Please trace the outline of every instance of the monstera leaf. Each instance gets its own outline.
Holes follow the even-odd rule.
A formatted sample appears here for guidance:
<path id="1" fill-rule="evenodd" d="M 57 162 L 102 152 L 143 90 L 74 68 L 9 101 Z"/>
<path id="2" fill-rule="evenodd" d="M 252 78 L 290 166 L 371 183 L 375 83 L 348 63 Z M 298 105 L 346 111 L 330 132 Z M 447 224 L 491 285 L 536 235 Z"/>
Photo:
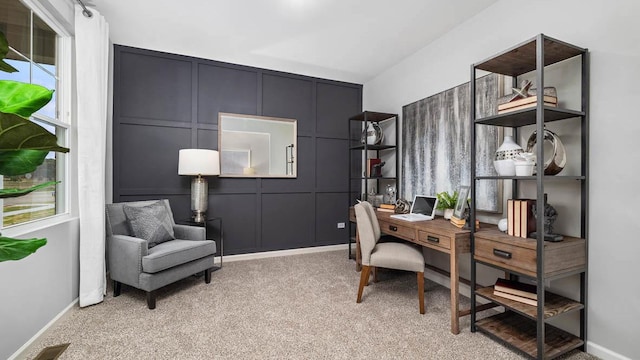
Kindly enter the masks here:
<path id="1" fill-rule="evenodd" d="M 15 239 L 4 237 L 0 237 L 0 262 L 11 260 L 19 260 L 32 254 L 39 248 L 46 244 L 47 240 L 43 238 L 39 239 L 38 238 L 26 239 Z"/>
<path id="2" fill-rule="evenodd" d="M 0 151 L 0 174 L 11 176 L 21 175 L 32 172 L 44 161 L 48 152 L 39 150 L 18 150 L 16 151 Z"/>
<path id="3" fill-rule="evenodd" d="M 53 91 L 39 85 L 6 80 L 0 81 L 0 112 L 10 114 L 16 114 L 21 116 L 27 118 L 35 112 L 43 107 L 52 99 Z"/>
<path id="4" fill-rule="evenodd" d="M 14 114 L 10 114 L 0 113 L 0 151 L 31 150 L 54 151 L 67 153 L 69 149 L 58 145 L 56 136 L 37 124 L 31 121 Z"/>
<path id="5" fill-rule="evenodd" d="M 5 58 L 7 53 L 8 53 L 8 42 L 4 33 L 0 32 L 0 70 L 9 73 L 15 72 L 19 71 L 12 66 L 2 60 L 3 59 Z"/>

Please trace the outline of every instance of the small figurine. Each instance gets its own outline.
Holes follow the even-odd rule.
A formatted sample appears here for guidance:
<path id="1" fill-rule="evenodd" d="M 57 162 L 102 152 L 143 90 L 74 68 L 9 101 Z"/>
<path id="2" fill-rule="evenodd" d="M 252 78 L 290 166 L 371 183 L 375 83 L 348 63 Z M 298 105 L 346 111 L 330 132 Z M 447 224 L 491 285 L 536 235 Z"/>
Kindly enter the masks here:
<path id="1" fill-rule="evenodd" d="M 563 236 L 558 234 L 553 234 L 553 223 L 556 221 L 558 214 L 554 207 L 547 203 L 547 194 L 544 194 L 544 240 L 548 241 L 555 242 L 563 240 Z M 532 211 L 534 216 L 537 220 L 537 208 L 536 204 L 532 204 Z M 537 236 L 537 232 L 533 232 L 529 237 L 536 238 Z"/>

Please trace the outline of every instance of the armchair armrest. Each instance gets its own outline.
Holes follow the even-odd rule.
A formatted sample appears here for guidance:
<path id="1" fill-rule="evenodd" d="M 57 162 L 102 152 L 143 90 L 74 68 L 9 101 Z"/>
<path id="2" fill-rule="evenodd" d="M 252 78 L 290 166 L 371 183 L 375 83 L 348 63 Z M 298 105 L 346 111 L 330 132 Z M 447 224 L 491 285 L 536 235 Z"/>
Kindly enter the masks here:
<path id="1" fill-rule="evenodd" d="M 142 257 L 148 255 L 148 242 L 144 239 L 123 235 L 111 235 L 107 240 L 109 268 L 111 279 L 120 282 L 133 286 L 137 286 L 139 282 L 139 275 L 142 271 Z"/>
<path id="2" fill-rule="evenodd" d="M 189 240 L 206 240 L 206 231 L 205 227 L 199 226 L 195 226 L 175 224 L 173 228 L 176 239 Z"/>

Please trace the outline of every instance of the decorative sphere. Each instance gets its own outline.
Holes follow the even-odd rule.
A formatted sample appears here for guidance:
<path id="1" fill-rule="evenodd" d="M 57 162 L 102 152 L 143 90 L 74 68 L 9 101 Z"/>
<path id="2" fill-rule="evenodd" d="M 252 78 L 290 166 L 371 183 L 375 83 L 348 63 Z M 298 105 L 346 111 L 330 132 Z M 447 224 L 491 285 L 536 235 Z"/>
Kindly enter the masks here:
<path id="1" fill-rule="evenodd" d="M 498 225 L 498 229 L 501 231 L 506 232 L 508 227 L 508 225 L 507 218 L 503 218 L 499 220 Z"/>

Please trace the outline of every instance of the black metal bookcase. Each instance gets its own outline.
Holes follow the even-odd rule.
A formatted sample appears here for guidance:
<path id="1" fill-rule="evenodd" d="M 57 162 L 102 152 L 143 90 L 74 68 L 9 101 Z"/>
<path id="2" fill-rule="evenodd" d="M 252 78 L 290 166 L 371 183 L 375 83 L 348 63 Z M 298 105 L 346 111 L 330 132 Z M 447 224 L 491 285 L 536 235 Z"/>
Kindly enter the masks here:
<path id="1" fill-rule="evenodd" d="M 362 198 L 362 194 L 369 194 L 369 183 L 375 181 L 377 192 L 383 190 L 379 187 L 385 182 L 390 183 L 394 182 L 396 187 L 396 197 L 400 192 L 400 185 L 397 179 L 398 170 L 397 162 L 398 126 L 398 114 L 364 111 L 349 118 L 349 207 L 354 205 L 359 200 L 367 200 Z M 376 158 L 384 158 L 388 161 L 394 159 L 396 163 L 395 176 L 367 176 L 367 160 L 371 158 L 370 153 L 373 150 Z M 384 129 L 387 125 L 395 128 L 395 138 L 389 139 L 385 136 L 382 144 L 375 145 L 367 144 L 367 141 L 362 141 L 362 131 L 368 128 L 369 123 L 377 123 Z M 350 258 L 352 258 L 352 253 L 351 244 L 355 242 L 355 224 L 349 221 L 349 234 L 348 253 Z"/>
<path id="2" fill-rule="evenodd" d="M 512 198 L 518 198 L 520 182 L 536 182 L 536 212 L 543 215 L 536 218 L 536 229 L 542 229 L 545 221 L 544 210 L 545 182 L 576 183 L 580 188 L 580 238 L 566 237 L 564 241 L 555 243 L 545 241 L 543 231 L 537 231 L 537 239 L 526 239 L 509 236 L 494 229 L 471 230 L 471 332 L 479 331 L 532 358 L 551 359 L 578 348 L 585 349 L 587 321 L 586 304 L 587 300 L 588 228 L 588 155 L 589 133 L 588 109 L 589 97 L 589 55 L 588 50 L 540 34 L 533 38 L 481 62 L 471 65 L 471 157 L 471 200 L 470 223 L 474 225 L 476 218 L 475 202 L 477 182 L 495 179 L 512 182 Z M 476 127 L 486 125 L 513 128 L 514 139 L 519 139 L 520 128 L 529 125 L 535 125 L 537 143 L 535 176 L 491 176 L 476 173 L 476 141 Z M 515 86 L 519 76 L 535 74 L 537 102 L 534 107 L 477 119 L 475 107 L 475 80 L 479 70 L 511 76 Z M 544 175 L 544 125 L 554 121 L 575 121 L 580 120 L 580 159 L 567 159 L 581 162 L 579 175 Z M 545 67 L 578 56 L 581 69 L 581 108 L 577 110 L 546 106 L 544 102 Z M 492 286 L 476 288 L 478 263 L 505 271 L 512 279 L 524 277 L 537 284 L 537 307 L 494 296 Z M 580 300 L 574 300 L 545 291 L 545 282 L 577 274 L 580 278 Z M 548 256 L 554 249 L 570 245 L 575 247 L 584 259 L 584 264 L 562 268 L 546 269 L 554 259 Z M 580 324 L 580 335 L 576 336 L 550 325 L 547 321 L 559 315 L 579 310 Z M 526 245 L 532 256 L 530 262 L 536 266 L 530 271 L 521 271 L 516 252 L 501 251 L 499 246 Z M 503 307 L 505 312 L 478 320 L 476 314 L 478 296 Z M 486 248 L 487 244 L 496 244 L 492 253 Z M 575 256 L 567 253 L 566 257 Z"/>

